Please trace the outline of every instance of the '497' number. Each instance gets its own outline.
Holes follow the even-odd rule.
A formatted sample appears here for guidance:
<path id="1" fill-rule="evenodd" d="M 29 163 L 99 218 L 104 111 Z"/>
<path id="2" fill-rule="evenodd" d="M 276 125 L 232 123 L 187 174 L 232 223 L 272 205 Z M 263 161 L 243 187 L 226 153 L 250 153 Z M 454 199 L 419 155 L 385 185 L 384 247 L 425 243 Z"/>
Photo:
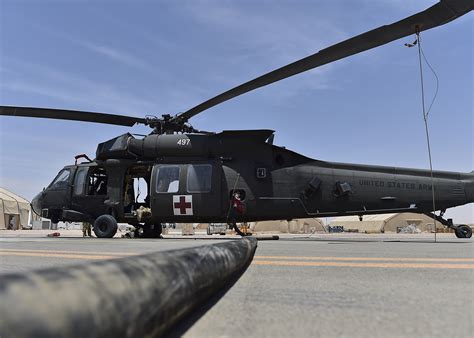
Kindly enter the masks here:
<path id="1" fill-rule="evenodd" d="M 190 143 L 190 139 L 182 138 L 184 139 L 180 139 L 177 141 L 177 145 L 182 146 L 188 146 Z"/>

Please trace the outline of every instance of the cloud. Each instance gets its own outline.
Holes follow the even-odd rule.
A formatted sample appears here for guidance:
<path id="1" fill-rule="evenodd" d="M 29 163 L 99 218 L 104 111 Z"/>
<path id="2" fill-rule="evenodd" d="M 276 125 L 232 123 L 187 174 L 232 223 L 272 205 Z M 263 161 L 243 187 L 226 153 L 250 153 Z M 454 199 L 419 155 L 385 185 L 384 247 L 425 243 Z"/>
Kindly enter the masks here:
<path id="1" fill-rule="evenodd" d="M 291 4 L 288 8 L 291 13 L 272 9 L 273 5 L 247 6 L 230 2 L 195 2 L 191 1 L 182 6 L 190 20 L 195 21 L 200 25 L 216 32 L 223 31 L 227 33 L 219 48 L 219 55 L 223 49 L 226 54 L 226 59 L 216 58 L 216 69 L 206 74 L 208 82 L 221 83 L 223 91 L 314 53 L 332 44 L 349 37 L 337 24 L 325 18 L 316 20 L 311 18 L 311 13 L 303 13 L 291 10 Z M 273 84 L 261 91 L 260 95 L 275 95 L 271 87 L 279 90 L 278 98 L 284 100 L 301 93 L 305 90 L 309 91 L 335 89 L 339 86 L 333 79 L 333 72 L 339 65 L 331 64 L 304 73 L 293 78 Z M 283 15 L 294 15 L 299 20 L 291 20 Z M 217 66 L 225 70 L 220 72 Z"/>
<path id="2" fill-rule="evenodd" d="M 222 30 L 235 35 L 227 37 L 232 43 L 245 50 L 244 55 L 240 54 L 238 58 L 246 58 L 251 55 L 260 54 L 268 60 L 271 65 L 277 66 L 311 54 L 347 36 L 338 25 L 327 19 L 314 20 L 309 17 L 312 13 L 304 14 L 298 13 L 298 21 L 294 22 L 283 16 L 285 11 L 272 11 L 270 6 L 258 7 L 252 7 L 238 6 L 232 3 L 212 2 L 212 5 L 204 6 L 200 3 L 188 2 L 185 8 L 190 16 L 204 25 L 209 26 L 217 30 Z"/>
<path id="3" fill-rule="evenodd" d="M 378 0 L 376 5 L 385 7 L 389 6 L 393 8 L 405 11 L 411 12 L 416 11 L 420 11 L 428 8 L 436 4 L 436 1 L 432 0 L 420 0 L 416 1 L 396 0 Z M 362 3 L 361 7 L 369 7 L 374 4 L 374 0 L 358 0 Z"/>
<path id="4" fill-rule="evenodd" d="M 13 77 L 0 83 L 0 89 L 35 94 L 59 100 L 69 104 L 74 103 L 84 106 L 113 113 L 118 112 L 137 112 L 150 113 L 156 110 L 159 106 L 157 100 L 153 98 L 147 98 L 143 96 L 135 96 L 129 93 L 117 89 L 112 85 L 92 81 L 71 73 L 62 71 L 52 67 L 16 60 L 11 60 L 11 64 L 17 68 L 17 72 L 20 76 Z"/>
<path id="5" fill-rule="evenodd" d="M 157 69 L 152 64 L 124 49 L 120 49 L 106 44 L 91 41 L 77 37 L 71 34 L 66 33 L 63 31 L 58 31 L 42 25 L 30 23 L 31 26 L 48 34 L 49 35 L 68 41 L 96 54 L 118 63 L 134 68 L 147 72 L 153 72 Z"/>
<path id="6" fill-rule="evenodd" d="M 97 44 L 87 41 L 70 38 L 70 40 L 96 53 L 112 60 L 134 68 L 140 69 L 144 71 L 154 71 L 155 67 L 143 60 L 123 50 L 120 50 L 109 46 Z"/>

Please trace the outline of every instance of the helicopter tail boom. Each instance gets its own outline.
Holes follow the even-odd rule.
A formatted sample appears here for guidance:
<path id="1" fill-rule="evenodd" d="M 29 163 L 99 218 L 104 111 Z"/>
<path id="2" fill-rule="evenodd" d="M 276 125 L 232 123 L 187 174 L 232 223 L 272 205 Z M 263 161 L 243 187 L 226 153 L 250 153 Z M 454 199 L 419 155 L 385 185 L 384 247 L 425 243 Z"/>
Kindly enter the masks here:
<path id="1" fill-rule="evenodd" d="M 467 200 L 468 200 L 468 203 L 473 203 L 474 201 L 474 172 L 473 170 L 470 174 L 466 174 L 470 176 L 469 177 L 466 181 L 466 188 L 465 188 Z"/>

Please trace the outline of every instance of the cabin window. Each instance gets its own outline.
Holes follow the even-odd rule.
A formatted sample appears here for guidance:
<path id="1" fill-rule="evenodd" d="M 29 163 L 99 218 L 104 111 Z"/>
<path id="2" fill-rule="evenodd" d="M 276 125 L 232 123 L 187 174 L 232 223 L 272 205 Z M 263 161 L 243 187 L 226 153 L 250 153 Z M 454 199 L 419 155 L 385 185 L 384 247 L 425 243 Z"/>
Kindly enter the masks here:
<path id="1" fill-rule="evenodd" d="M 189 165 L 187 175 L 187 192 L 192 193 L 202 193 L 211 191 L 212 169 L 212 165 L 206 164 L 200 165 Z"/>
<path id="2" fill-rule="evenodd" d="M 179 166 L 162 166 L 158 169 L 157 176 L 156 193 L 174 193 L 178 192 L 179 188 L 179 182 L 180 170 Z"/>
<path id="3" fill-rule="evenodd" d="M 88 168 L 86 167 L 82 167 L 84 168 L 79 168 L 76 174 L 74 186 L 74 190 L 73 191 L 74 195 L 83 195 L 84 193 L 85 183 L 87 175 Z"/>
<path id="4" fill-rule="evenodd" d="M 64 169 L 60 171 L 60 172 L 51 184 L 50 189 L 66 189 L 68 184 L 70 173 L 70 169 Z"/>

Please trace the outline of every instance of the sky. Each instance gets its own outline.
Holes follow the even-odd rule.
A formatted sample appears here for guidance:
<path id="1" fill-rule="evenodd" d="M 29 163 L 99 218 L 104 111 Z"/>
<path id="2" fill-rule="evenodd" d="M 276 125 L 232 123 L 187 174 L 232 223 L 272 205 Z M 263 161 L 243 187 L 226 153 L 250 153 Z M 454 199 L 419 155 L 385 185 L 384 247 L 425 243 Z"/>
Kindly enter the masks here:
<path id="1" fill-rule="evenodd" d="M 304 0 L 175 1 L 67 0 L 0 0 L 0 105 L 32 106 L 92 111 L 141 117 L 146 115 L 177 114 L 239 84 L 365 31 L 396 21 L 432 6 L 437 1 L 363 0 L 308 1 Z M 421 168 L 429 168 L 422 110 L 417 48 L 405 48 L 404 43 L 413 41 L 415 37 L 407 37 L 369 51 L 332 63 L 254 91 L 210 109 L 192 119 L 193 126 L 200 130 L 217 131 L 235 129 L 272 129 L 276 131 L 275 143 L 315 159 L 330 161 Z M 429 123 L 434 169 L 464 172 L 473 171 L 473 17 L 472 12 L 457 20 L 422 33 L 423 50 L 439 79 L 439 91 L 429 116 Z M 80 122 L 25 118 L 0 117 L 0 185 L 30 200 L 47 185 L 64 165 L 73 164 L 75 154 L 85 153 L 94 157 L 97 144 L 126 132 L 145 134 L 150 130 L 142 126 L 132 128 Z M 450 209 L 446 215 L 458 223 L 474 223 L 474 205 Z M 425 65 L 426 102 L 430 102 L 435 92 L 436 79 Z"/>

